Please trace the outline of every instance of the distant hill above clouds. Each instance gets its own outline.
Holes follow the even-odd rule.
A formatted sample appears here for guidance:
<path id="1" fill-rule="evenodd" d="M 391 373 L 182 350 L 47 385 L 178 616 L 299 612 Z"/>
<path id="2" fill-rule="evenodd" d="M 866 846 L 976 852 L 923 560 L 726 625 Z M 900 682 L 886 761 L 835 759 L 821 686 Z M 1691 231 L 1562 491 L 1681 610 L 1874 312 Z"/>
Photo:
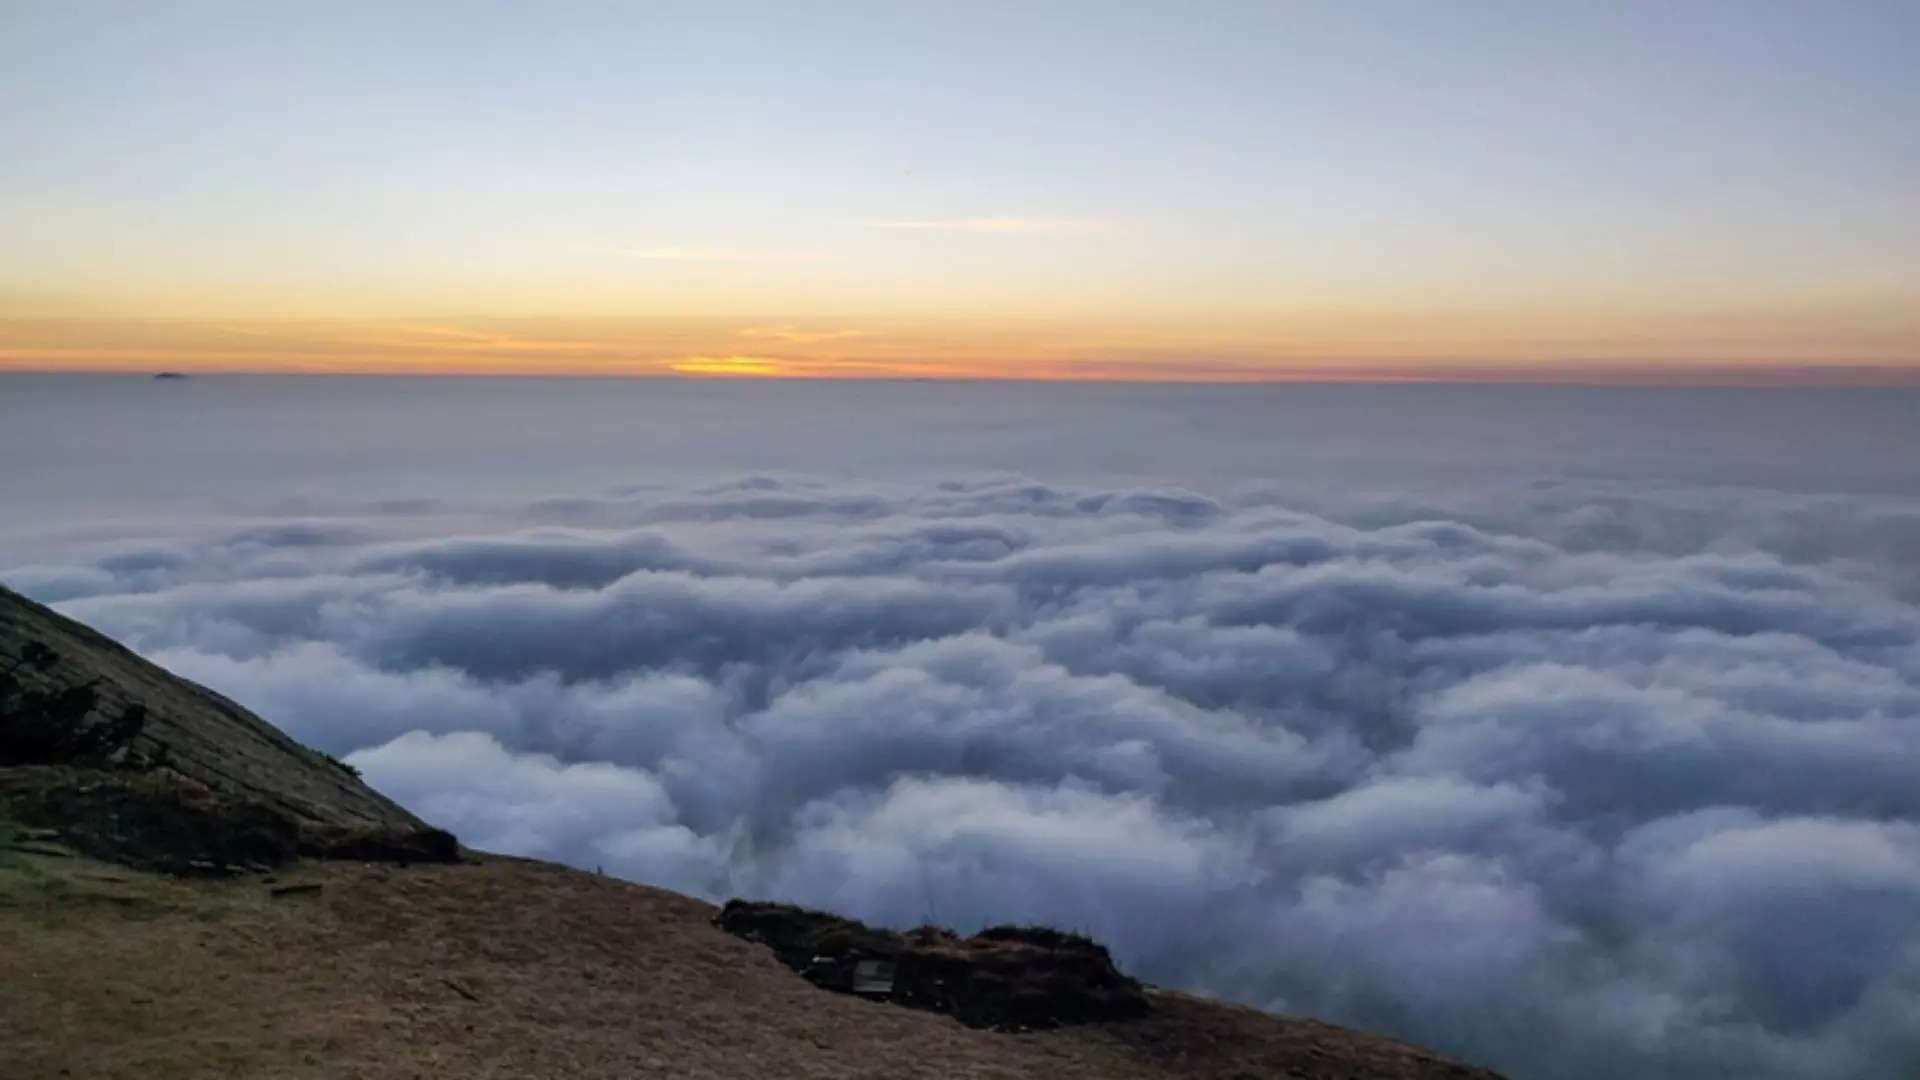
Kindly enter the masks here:
<path id="1" fill-rule="evenodd" d="M 834 982 L 799 959 L 716 926 L 717 909 L 696 899 L 547 864 L 469 852 L 361 782 L 350 768 L 302 745 L 220 695 L 176 677 L 80 624 L 0 587 L 0 954 L 7 962 L 0 1022 L 0 1076 L 181 1077 L 224 1075 L 411 1077 L 659 1076 L 940 1077 L 1296 1077 L 1431 1080 L 1496 1076 L 1395 1041 L 1140 985 L 1115 973 L 1101 976 L 1135 1003 L 1040 1030 L 970 1027 L 925 1000 L 943 993 L 939 979 L 916 986 L 917 1008 L 820 989 Z M 886 939 L 838 919 L 808 949 Z M 1022 931 L 1040 965 L 1057 941 L 1106 954 L 1084 938 Z M 965 942 L 916 931 L 942 964 L 967 964 Z M 1006 976 L 1004 947 L 983 979 Z"/>

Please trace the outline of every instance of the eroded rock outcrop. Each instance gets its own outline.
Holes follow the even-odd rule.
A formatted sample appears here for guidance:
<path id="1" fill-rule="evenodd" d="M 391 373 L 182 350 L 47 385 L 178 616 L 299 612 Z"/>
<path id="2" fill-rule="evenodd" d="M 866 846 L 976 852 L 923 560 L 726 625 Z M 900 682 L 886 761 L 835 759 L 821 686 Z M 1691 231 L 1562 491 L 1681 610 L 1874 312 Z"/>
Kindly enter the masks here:
<path id="1" fill-rule="evenodd" d="M 715 918 L 716 925 L 743 938 L 768 944 L 785 964 L 819 987 L 950 1015 L 971 1027 L 1015 1030 L 1137 1018 L 1150 1011 L 1143 985 L 1117 970 L 1106 948 L 1088 938 L 1047 928 L 998 926 L 965 938 L 943 928 L 927 926 L 902 933 L 873 928 L 853 920 L 783 904 L 731 900 Z"/>

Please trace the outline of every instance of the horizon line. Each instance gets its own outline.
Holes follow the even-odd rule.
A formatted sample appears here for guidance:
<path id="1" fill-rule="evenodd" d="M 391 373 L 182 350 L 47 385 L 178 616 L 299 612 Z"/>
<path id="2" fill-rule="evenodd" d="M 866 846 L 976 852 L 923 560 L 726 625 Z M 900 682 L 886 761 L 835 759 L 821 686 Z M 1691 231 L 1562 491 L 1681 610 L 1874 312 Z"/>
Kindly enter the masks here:
<path id="1" fill-rule="evenodd" d="M 317 378 L 588 379 L 756 383 L 1017 383 L 1198 386 L 1221 385 L 1381 385 L 1548 386 L 1663 389 L 1920 389 L 1920 364 L 1805 364 L 1648 366 L 1601 364 L 1551 372 L 1467 365 L 1421 371 L 1396 368 L 1337 369 L 1315 368 L 1283 372 L 1196 374 L 948 374 L 903 372 L 896 374 L 834 374 L 782 372 L 742 372 L 559 370 L 247 367 L 26 367 L 0 366 L 0 375 L 151 377 L 162 374 L 215 378 L 224 376 Z"/>

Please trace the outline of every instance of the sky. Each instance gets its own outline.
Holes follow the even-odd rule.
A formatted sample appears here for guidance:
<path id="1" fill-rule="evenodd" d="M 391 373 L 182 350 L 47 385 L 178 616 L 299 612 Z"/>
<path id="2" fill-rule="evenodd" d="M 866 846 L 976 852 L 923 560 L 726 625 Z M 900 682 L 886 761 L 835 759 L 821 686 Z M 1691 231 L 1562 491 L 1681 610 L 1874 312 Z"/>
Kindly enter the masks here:
<path id="1" fill-rule="evenodd" d="M 23 376 L 1 379 L 0 578 L 355 766 L 377 788 L 475 848 L 554 860 L 700 896 L 777 898 L 896 927 L 1040 922 L 1091 933 L 1139 978 L 1415 1041 L 1521 1080 L 1912 1080 L 1920 1069 L 1920 434 L 1920 390 L 1296 384 L 1258 386 L 675 380 Z"/>
<path id="2" fill-rule="evenodd" d="M 183 369 L 1202 379 L 1333 378 L 1523 378 L 1649 381 L 1913 382 L 1920 354 L 1920 70 L 1910 62 L 1920 9 L 1901 1 L 1836 3 L 580 4 L 4 3 L 0 24 L 0 368 Z"/>

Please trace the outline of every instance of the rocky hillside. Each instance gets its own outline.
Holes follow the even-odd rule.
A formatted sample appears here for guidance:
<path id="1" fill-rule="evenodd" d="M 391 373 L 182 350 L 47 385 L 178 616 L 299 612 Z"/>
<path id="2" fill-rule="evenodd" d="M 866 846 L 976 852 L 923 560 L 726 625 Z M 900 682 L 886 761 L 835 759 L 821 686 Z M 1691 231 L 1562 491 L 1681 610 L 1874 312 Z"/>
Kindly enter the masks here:
<path id="1" fill-rule="evenodd" d="M 469 852 L 364 785 L 347 769 L 216 694 L 170 675 L 84 627 L 0 588 L 0 1077 L 943 1077 L 1498 1078 L 1400 1042 L 1145 986 L 1119 972 L 1096 942 L 1039 928 L 997 928 L 966 939 L 934 927 L 898 934 L 780 905 L 733 903 L 723 911 L 696 899 L 541 863 Z"/>
<path id="2" fill-rule="evenodd" d="M 277 865 L 303 854 L 444 861 L 458 855 L 452 836 L 434 830 L 360 781 L 350 768 L 298 743 L 240 706 L 147 662 L 108 638 L 0 587 L 0 814 L 18 827 L 34 829 L 80 853 L 150 869 L 214 874 Z"/>

